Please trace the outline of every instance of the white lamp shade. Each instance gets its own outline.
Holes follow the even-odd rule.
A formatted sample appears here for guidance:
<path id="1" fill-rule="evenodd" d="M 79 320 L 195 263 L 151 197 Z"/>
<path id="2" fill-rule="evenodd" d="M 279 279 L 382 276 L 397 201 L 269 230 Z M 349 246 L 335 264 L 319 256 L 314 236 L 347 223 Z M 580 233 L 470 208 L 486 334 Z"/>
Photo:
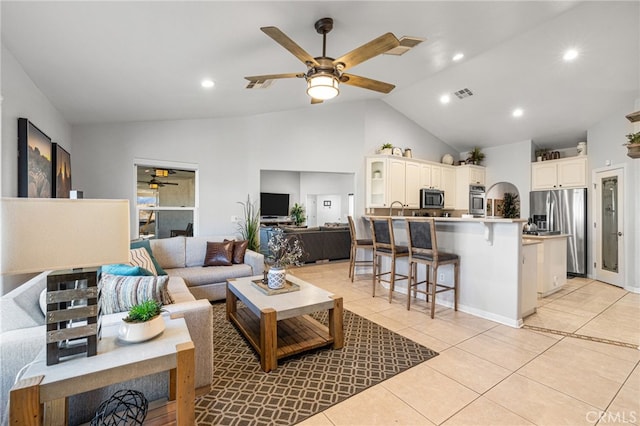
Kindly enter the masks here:
<path id="1" fill-rule="evenodd" d="M 1 250 L 0 272 L 4 275 L 76 268 L 93 267 L 114 263 L 128 263 L 129 245 L 129 201 L 125 200 L 13 198 L 1 198 L 0 202 Z"/>
<path id="2" fill-rule="evenodd" d="M 339 94 L 339 83 L 337 78 L 332 75 L 315 75 L 307 79 L 307 94 L 314 99 L 325 100 L 331 99 Z"/>

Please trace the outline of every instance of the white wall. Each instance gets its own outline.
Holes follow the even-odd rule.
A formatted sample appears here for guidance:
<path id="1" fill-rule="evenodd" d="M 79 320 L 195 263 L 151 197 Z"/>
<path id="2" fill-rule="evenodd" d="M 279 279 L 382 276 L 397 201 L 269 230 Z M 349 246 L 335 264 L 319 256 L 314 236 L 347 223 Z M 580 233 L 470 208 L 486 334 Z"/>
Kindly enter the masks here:
<path id="1" fill-rule="evenodd" d="M 494 184 L 500 182 L 509 182 L 516 186 L 519 192 L 521 217 L 526 219 L 529 215 L 529 194 L 531 186 L 531 180 L 530 167 L 532 159 L 531 151 L 532 147 L 531 139 L 511 144 L 499 146 L 483 149 L 485 156 L 483 164 L 486 168 L 486 188 L 488 189 Z"/>
<path id="2" fill-rule="evenodd" d="M 70 126 L 51 103 L 33 83 L 9 50 L 2 45 L 0 71 L 0 86 L 2 101 L 2 110 L 0 162 L 0 193 L 2 197 L 17 197 L 17 184 L 17 119 L 21 117 L 27 118 L 52 139 L 71 153 L 72 167 L 72 173 L 74 166 L 74 158 L 71 147 Z M 33 274 L 12 276 L 0 276 L 0 295 L 4 294 L 30 278 Z"/>
<path id="3" fill-rule="evenodd" d="M 308 106 L 299 110 L 258 115 L 249 117 L 108 124 L 75 126 L 72 131 L 74 146 L 74 186 L 84 190 L 88 198 L 133 198 L 133 158 L 143 158 L 193 163 L 198 164 L 200 172 L 200 235 L 235 233 L 236 227 L 228 218 L 241 214 L 241 206 L 236 202 L 244 200 L 249 193 L 254 201 L 259 199 L 261 170 L 344 173 L 355 176 L 356 188 L 356 211 L 359 216 L 364 213 L 364 156 L 373 152 L 378 143 L 366 127 L 366 123 L 377 122 L 384 117 L 387 133 L 403 133 L 405 128 L 413 128 L 410 137 L 415 138 L 414 146 L 433 146 L 433 152 L 443 152 L 447 146 L 424 131 L 420 132 L 416 125 L 380 101 L 359 102 Z"/>
<path id="4" fill-rule="evenodd" d="M 316 216 L 318 225 L 322 225 L 326 222 L 347 222 L 348 210 L 348 194 L 354 193 L 355 183 L 355 173 L 318 173 L 301 173 L 300 189 L 301 193 L 301 199 L 304 201 L 307 195 L 318 195 Z M 328 210 L 323 204 L 324 199 L 332 201 L 332 206 Z M 321 197 L 328 195 L 338 198 L 337 200 Z M 329 211 L 331 212 L 328 216 L 324 215 Z M 321 211 L 324 212 L 321 216 Z"/>
<path id="5" fill-rule="evenodd" d="M 2 46 L 1 83 L 3 101 L 2 106 L 2 144 L 0 158 L 2 162 L 1 172 L 2 176 L 1 194 L 5 197 L 17 197 L 17 119 L 21 117 L 27 118 L 55 142 L 59 144 L 71 154 L 71 160 L 72 174 L 74 170 L 74 157 L 71 142 L 71 128 L 59 112 L 34 84 L 8 49 Z"/>
<path id="6" fill-rule="evenodd" d="M 631 132 L 631 125 L 625 117 L 629 113 L 640 109 L 640 98 L 634 103 L 623 105 L 620 109 L 587 130 L 589 166 L 589 180 L 591 180 L 591 170 L 605 167 L 609 165 L 626 165 L 624 226 L 626 277 L 625 287 L 636 292 L 640 292 L 640 269 L 638 260 L 640 255 L 640 225 L 637 219 L 640 208 L 640 198 L 637 194 L 640 190 L 640 160 L 631 158 L 626 155 L 627 149 L 622 144 L 626 142 L 625 135 Z M 590 181 L 588 194 L 589 216 L 589 223 L 594 222 L 592 216 L 594 197 L 592 185 Z M 589 274 L 593 277 L 593 255 L 590 244 L 588 255 Z M 592 232 L 589 238 L 593 238 Z"/>

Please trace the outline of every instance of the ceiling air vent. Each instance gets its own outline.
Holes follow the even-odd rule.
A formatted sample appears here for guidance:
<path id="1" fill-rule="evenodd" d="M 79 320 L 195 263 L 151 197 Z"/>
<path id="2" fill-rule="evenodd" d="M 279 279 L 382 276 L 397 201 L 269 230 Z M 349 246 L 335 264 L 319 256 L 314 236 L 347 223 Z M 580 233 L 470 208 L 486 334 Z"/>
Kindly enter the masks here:
<path id="1" fill-rule="evenodd" d="M 412 37 L 408 36 L 404 36 L 398 41 L 400 42 L 399 46 L 391 49 L 384 53 L 384 54 L 400 56 L 407 52 L 425 40 L 424 38 Z"/>
<path id="2" fill-rule="evenodd" d="M 251 81 L 247 84 L 246 88 L 249 89 L 265 89 L 269 87 L 274 81 L 273 79 L 270 79 L 266 80 L 259 80 Z"/>
<path id="3" fill-rule="evenodd" d="M 459 99 L 463 99 L 472 96 L 473 94 L 470 89 L 466 88 L 454 92 L 454 95 L 458 97 Z"/>

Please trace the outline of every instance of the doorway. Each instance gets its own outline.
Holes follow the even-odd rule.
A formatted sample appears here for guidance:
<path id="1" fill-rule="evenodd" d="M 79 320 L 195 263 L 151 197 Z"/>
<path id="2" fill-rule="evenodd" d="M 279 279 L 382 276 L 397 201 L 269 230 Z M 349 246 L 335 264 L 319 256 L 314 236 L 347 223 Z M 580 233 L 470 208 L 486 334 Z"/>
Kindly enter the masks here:
<path id="1" fill-rule="evenodd" d="M 624 226 L 624 166 L 615 166 L 610 168 L 595 170 L 593 178 L 595 195 L 594 214 L 594 236 L 593 240 L 595 245 L 594 273 L 597 280 L 609 283 L 624 288 L 625 277 Z"/>

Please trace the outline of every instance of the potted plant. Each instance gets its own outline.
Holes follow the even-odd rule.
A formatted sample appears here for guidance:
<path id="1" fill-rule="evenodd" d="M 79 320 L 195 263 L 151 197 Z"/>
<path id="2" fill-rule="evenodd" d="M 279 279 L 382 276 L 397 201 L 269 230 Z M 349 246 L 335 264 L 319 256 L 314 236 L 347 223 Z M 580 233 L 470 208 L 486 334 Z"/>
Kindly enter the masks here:
<path id="1" fill-rule="evenodd" d="M 480 165 L 484 159 L 485 158 L 485 154 L 481 152 L 481 148 L 479 147 L 474 147 L 469 153 L 466 163 L 469 164 Z"/>
<path id="2" fill-rule="evenodd" d="M 627 147 L 628 151 L 627 155 L 632 158 L 640 158 L 640 130 L 639 132 L 627 134 L 626 136 L 628 140 L 628 142 L 624 144 Z"/>
<path id="3" fill-rule="evenodd" d="M 128 312 L 128 316 L 124 318 L 118 333 L 120 339 L 129 342 L 140 342 L 148 340 L 160 334 L 165 328 L 164 320 L 160 314 L 162 310 L 162 304 L 153 300 L 149 300 L 136 305 L 132 306 Z"/>
<path id="4" fill-rule="evenodd" d="M 503 199 L 503 217 L 508 218 L 520 218 L 519 198 L 518 194 L 506 192 Z"/>
<path id="5" fill-rule="evenodd" d="M 247 249 L 258 252 L 259 248 L 259 240 L 260 218 L 260 210 L 255 206 L 255 202 L 252 203 L 248 194 L 246 202 L 237 202 L 243 206 L 243 215 L 244 213 L 243 222 L 238 223 L 238 229 L 243 239 L 248 241 Z"/>
<path id="6" fill-rule="evenodd" d="M 387 155 L 391 155 L 392 153 L 393 145 L 390 143 L 384 143 L 379 150 L 379 153 L 382 154 Z"/>
<path id="7" fill-rule="evenodd" d="M 270 289 L 278 289 L 284 287 L 286 280 L 286 267 L 294 265 L 301 266 L 301 259 L 304 252 L 301 244 L 297 237 L 293 235 L 286 235 L 282 229 L 276 227 L 272 232 L 268 242 L 268 253 L 266 257 L 266 263 L 270 266 L 267 275 L 267 284 Z"/>
<path id="8" fill-rule="evenodd" d="M 290 213 L 295 225 L 298 226 L 302 225 L 305 222 L 306 218 L 305 214 L 305 210 L 303 206 L 297 203 L 295 203 L 291 208 Z"/>

